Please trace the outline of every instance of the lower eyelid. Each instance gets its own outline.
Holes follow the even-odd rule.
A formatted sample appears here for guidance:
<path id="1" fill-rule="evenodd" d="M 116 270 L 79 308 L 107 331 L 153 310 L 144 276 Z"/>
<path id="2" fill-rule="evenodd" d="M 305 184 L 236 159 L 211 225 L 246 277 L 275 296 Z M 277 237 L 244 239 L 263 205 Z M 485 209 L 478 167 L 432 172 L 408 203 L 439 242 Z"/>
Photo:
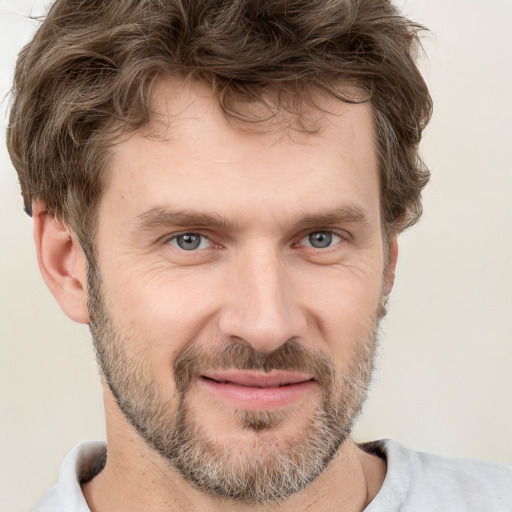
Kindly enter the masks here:
<path id="1" fill-rule="evenodd" d="M 164 238 L 164 243 L 169 244 L 184 252 L 190 252 L 190 253 L 216 246 L 216 244 L 212 241 L 210 237 L 204 234 L 192 231 L 184 231 Z M 317 230 L 315 231 L 310 231 L 299 239 L 298 243 L 294 244 L 296 246 L 308 247 L 314 249 L 322 250 L 323 249 L 329 249 L 347 239 L 341 234 L 331 230 Z M 319 248 L 315 247 L 310 244 L 300 244 L 304 240 L 308 240 L 309 235 L 316 233 L 323 233 L 330 233 L 333 237 L 332 243 L 328 246 L 324 248 Z M 178 245 L 177 240 L 179 237 L 188 234 L 199 236 L 201 239 L 200 245 L 196 248 L 188 251 Z M 207 246 L 205 248 L 200 246 L 207 242 Z"/>

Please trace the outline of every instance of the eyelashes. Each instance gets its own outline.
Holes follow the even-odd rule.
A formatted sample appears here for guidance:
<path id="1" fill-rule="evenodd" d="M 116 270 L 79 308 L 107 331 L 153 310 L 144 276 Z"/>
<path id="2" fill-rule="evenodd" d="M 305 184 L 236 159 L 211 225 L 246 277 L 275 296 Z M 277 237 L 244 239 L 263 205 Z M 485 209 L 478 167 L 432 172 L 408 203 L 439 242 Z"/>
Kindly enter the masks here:
<path id="1" fill-rule="evenodd" d="M 167 240 L 169 244 L 174 246 L 185 251 L 192 251 L 205 249 L 214 245 L 209 238 L 199 233 L 191 232 L 179 234 L 171 237 Z"/>
<path id="2" fill-rule="evenodd" d="M 186 252 L 192 252 L 207 249 L 215 245 L 209 237 L 199 232 L 190 231 L 177 234 L 167 238 L 166 242 L 176 248 Z M 339 234 L 330 230 L 318 230 L 310 232 L 301 238 L 298 243 L 294 244 L 294 247 L 310 247 L 316 249 L 328 249 L 342 242 L 345 239 Z"/>
<path id="3" fill-rule="evenodd" d="M 332 231 L 314 231 L 302 238 L 300 242 L 303 242 L 303 245 L 315 248 L 316 249 L 325 249 L 330 247 L 339 243 L 343 240 L 340 235 Z"/>

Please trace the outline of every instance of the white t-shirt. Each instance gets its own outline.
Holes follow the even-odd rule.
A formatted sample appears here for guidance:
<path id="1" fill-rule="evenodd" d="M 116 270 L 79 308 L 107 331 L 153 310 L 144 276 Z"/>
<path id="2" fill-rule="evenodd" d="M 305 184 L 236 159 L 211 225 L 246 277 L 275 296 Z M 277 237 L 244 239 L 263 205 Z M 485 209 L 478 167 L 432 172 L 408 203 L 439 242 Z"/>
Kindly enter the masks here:
<path id="1" fill-rule="evenodd" d="M 382 487 L 377 495 L 363 512 L 512 512 L 512 467 L 490 462 L 485 462 L 461 459 L 448 459 L 429 454 L 410 451 L 394 441 L 384 440 L 363 445 L 364 449 L 383 456 L 387 459 L 387 473 Z M 80 481 L 90 478 L 99 460 L 105 455 L 106 445 L 102 442 L 84 442 L 76 446 L 63 461 L 59 475 L 59 481 L 30 512 L 90 512 L 81 490 Z"/>

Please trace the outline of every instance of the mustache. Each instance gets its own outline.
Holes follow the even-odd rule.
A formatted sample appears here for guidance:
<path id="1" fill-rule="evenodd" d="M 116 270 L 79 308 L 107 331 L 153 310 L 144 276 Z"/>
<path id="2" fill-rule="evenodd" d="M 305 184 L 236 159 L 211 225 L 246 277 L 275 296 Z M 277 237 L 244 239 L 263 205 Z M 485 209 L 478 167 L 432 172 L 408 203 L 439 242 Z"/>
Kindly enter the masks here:
<path id="1" fill-rule="evenodd" d="M 265 353 L 257 351 L 250 345 L 229 341 L 225 342 L 222 346 L 214 348 L 206 348 L 192 344 L 185 348 L 181 354 L 177 357 L 173 365 L 174 376 L 178 392 L 181 396 L 187 392 L 195 378 L 206 370 L 253 370 L 268 373 L 274 370 L 283 370 L 310 373 L 317 382 L 325 388 L 333 383 L 336 371 L 331 359 L 326 355 L 318 351 L 313 351 L 305 347 L 295 339 L 290 339 L 271 352 Z"/>

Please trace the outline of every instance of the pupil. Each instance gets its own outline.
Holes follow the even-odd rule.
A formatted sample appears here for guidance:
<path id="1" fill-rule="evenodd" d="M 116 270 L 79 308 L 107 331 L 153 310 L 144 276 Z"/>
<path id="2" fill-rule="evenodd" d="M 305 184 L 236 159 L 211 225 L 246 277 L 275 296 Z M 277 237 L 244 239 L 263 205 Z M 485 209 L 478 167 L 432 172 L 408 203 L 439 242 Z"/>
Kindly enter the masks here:
<path id="1" fill-rule="evenodd" d="M 309 239 L 312 246 L 316 248 L 323 248 L 327 247 L 331 244 L 332 240 L 332 234 L 328 232 L 316 232 L 309 235 Z"/>
<path id="2" fill-rule="evenodd" d="M 188 250 L 196 249 L 200 244 L 200 240 L 201 242 L 200 236 L 193 234 L 185 234 L 178 237 L 177 240 L 178 245 L 183 249 Z"/>

